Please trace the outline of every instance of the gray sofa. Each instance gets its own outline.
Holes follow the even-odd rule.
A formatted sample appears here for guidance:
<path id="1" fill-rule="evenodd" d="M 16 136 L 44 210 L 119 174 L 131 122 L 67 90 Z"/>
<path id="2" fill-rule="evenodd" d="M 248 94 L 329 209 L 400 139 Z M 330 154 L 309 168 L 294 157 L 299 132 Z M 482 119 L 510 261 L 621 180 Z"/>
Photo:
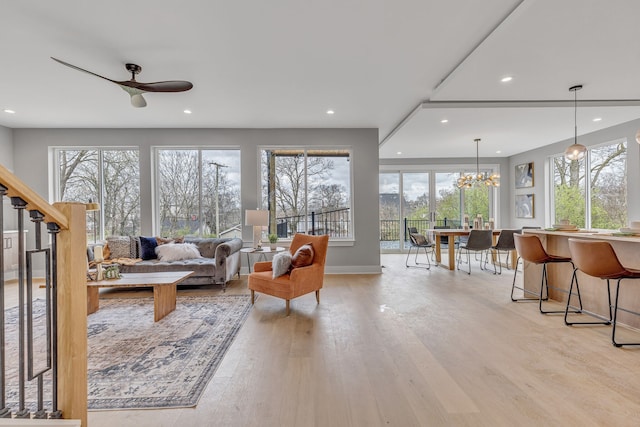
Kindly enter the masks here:
<path id="1" fill-rule="evenodd" d="M 241 261 L 240 252 L 243 242 L 238 238 L 192 238 L 186 237 L 183 242 L 195 244 L 203 258 L 191 259 L 178 261 L 164 262 L 157 259 L 145 260 L 130 265 L 120 264 L 120 273 L 135 273 L 177 271 L 194 271 L 194 274 L 181 283 L 181 285 L 191 285 L 220 284 L 225 288 L 228 281 L 236 275 L 240 276 L 240 269 Z"/>

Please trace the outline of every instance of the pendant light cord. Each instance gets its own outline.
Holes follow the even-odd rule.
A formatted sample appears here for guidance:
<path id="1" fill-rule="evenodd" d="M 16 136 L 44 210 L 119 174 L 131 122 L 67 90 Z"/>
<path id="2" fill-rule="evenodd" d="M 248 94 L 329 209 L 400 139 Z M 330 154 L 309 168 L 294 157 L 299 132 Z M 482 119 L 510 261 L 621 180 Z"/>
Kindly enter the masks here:
<path id="1" fill-rule="evenodd" d="M 574 128 L 575 132 L 574 137 L 574 144 L 577 144 L 577 92 L 578 88 L 574 89 Z"/>

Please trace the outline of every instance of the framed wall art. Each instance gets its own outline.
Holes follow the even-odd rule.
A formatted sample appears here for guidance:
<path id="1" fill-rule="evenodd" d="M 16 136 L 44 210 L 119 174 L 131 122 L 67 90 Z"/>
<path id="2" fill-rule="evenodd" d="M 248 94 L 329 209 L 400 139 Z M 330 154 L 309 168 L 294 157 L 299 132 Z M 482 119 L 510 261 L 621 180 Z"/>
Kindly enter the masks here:
<path id="1" fill-rule="evenodd" d="M 515 196 L 515 200 L 516 218 L 534 218 L 534 194 L 524 194 Z"/>
<path id="2" fill-rule="evenodd" d="M 534 186 L 534 162 L 520 164 L 515 166 L 515 188 L 528 188 Z"/>

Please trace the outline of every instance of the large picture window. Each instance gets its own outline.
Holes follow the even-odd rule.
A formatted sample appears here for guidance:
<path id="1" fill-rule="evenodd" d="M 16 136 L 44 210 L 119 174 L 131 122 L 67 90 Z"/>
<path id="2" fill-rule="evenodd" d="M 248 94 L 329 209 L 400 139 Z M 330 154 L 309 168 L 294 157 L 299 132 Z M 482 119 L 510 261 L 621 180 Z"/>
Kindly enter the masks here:
<path id="1" fill-rule="evenodd" d="M 626 173 L 627 145 L 626 140 L 593 147 L 588 150 L 588 154 L 583 161 L 567 161 L 562 155 L 551 158 L 552 166 L 553 197 L 552 218 L 556 224 L 560 219 L 569 219 L 571 223 L 580 227 L 604 229 L 616 229 L 627 226 L 627 177 Z"/>
<path id="2" fill-rule="evenodd" d="M 351 206 L 351 153 L 348 149 L 270 148 L 261 150 L 261 170 L 262 208 L 270 211 L 269 233 L 277 233 L 280 238 L 289 238 L 296 233 L 319 234 L 328 234 L 333 238 L 353 238 L 353 230 Z"/>
<path id="3" fill-rule="evenodd" d="M 234 237 L 241 236 L 240 179 L 240 149 L 206 149 L 194 148 L 188 149 L 166 148 L 157 148 L 156 153 L 156 228 L 161 236 L 201 236 Z"/>
<path id="4" fill-rule="evenodd" d="M 140 195 L 139 172 L 139 154 L 137 149 L 99 148 L 60 148 L 54 150 L 56 169 L 55 199 L 60 201 L 95 202 L 100 204 L 100 210 L 87 217 L 88 240 L 101 239 L 111 235 L 138 235 L 140 228 Z"/>

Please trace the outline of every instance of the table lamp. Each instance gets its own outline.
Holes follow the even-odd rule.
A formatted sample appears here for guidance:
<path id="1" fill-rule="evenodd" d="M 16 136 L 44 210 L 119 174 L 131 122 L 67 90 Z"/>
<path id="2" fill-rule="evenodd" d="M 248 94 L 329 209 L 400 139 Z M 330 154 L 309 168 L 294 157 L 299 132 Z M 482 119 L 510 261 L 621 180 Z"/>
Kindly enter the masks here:
<path id="1" fill-rule="evenodd" d="M 262 227 L 268 226 L 269 216 L 268 211 L 264 210 L 245 210 L 245 225 L 253 226 L 253 247 L 257 249 L 258 244 L 261 239 Z"/>
<path id="2" fill-rule="evenodd" d="M 87 213 L 88 212 L 92 212 L 93 214 L 93 239 L 94 245 L 97 241 L 97 234 L 96 211 L 100 211 L 100 205 L 101 204 L 93 202 L 90 198 L 88 203 L 85 204 Z"/>

